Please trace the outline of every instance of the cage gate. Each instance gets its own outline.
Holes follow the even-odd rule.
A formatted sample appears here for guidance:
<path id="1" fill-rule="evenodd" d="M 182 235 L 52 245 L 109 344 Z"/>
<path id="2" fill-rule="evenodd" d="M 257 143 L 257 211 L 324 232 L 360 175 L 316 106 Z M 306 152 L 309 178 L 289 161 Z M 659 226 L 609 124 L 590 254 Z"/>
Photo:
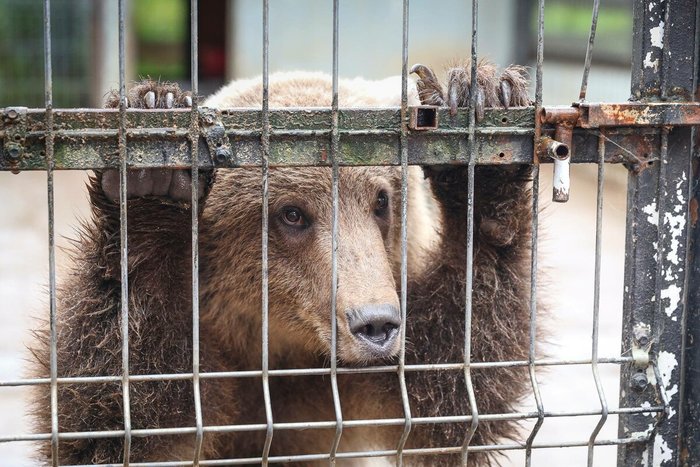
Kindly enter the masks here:
<path id="1" fill-rule="evenodd" d="M 119 109 L 53 109 L 50 0 L 44 0 L 45 109 L 0 108 L 0 171 L 46 170 L 49 208 L 50 377 L 0 381 L 0 386 L 50 385 L 51 391 L 51 432 L 0 437 L 0 442 L 49 441 L 52 447 L 53 465 L 57 465 L 61 440 L 111 437 L 124 439 L 123 465 L 228 465 L 319 461 L 392 456 L 398 465 L 412 455 L 461 453 L 465 464 L 470 452 L 524 450 L 528 466 L 533 448 L 588 446 L 588 465 L 593 463 L 595 445 L 617 445 L 619 465 L 700 465 L 700 352 L 695 344 L 700 337 L 700 299 L 697 164 L 699 141 L 700 3 L 695 0 L 634 0 L 632 99 L 624 103 L 589 103 L 586 94 L 600 0 L 593 1 L 593 16 L 579 100 L 572 106 L 546 108 L 541 101 L 545 1 L 539 0 L 535 106 L 509 109 L 486 109 L 484 117 L 476 122 L 477 93 L 472 93 L 470 106 L 451 117 L 447 108 L 408 107 L 408 0 L 403 0 L 402 73 L 401 107 L 371 110 L 338 108 L 339 0 L 333 0 L 332 106 L 326 109 L 269 109 L 269 0 L 263 0 L 263 109 L 214 110 L 198 106 L 198 0 L 191 0 L 191 70 L 193 102 L 191 110 L 127 110 L 125 67 L 125 0 L 119 0 Z M 332 167 L 332 310 L 336 305 L 339 190 L 339 166 L 396 165 L 402 168 L 401 320 L 406 321 L 408 165 L 462 164 L 468 166 L 467 264 L 472 265 L 474 225 L 474 170 L 476 165 L 521 164 L 533 165 L 533 228 L 530 290 L 530 359 L 510 362 L 471 362 L 472 298 L 465 296 L 464 362 L 406 364 L 404 325 L 398 364 L 361 369 L 338 365 L 336 315 L 331 313 L 331 356 L 328 368 L 270 369 L 268 358 L 268 171 L 270 166 L 323 166 Z M 58 377 L 56 345 L 56 295 L 53 170 L 120 168 L 122 374 L 93 377 Z M 131 375 L 129 369 L 127 169 L 156 167 L 192 169 L 192 369 L 191 373 Z M 199 337 L 198 173 L 202 169 L 262 166 L 262 356 L 260 371 L 200 372 Z M 590 360 L 536 359 L 539 164 L 553 162 L 566 180 L 569 162 L 598 164 L 593 344 Z M 623 320 L 620 356 L 598 356 L 603 179 L 605 163 L 624 164 L 629 171 L 627 209 Z M 124 411 L 123 430 L 84 432 L 59 432 L 57 387 L 64 383 L 121 383 Z M 194 388 L 195 426 L 172 428 L 131 427 L 129 389 L 131 382 L 191 379 Z M 253 378 L 262 379 L 266 421 L 256 425 L 205 426 L 202 416 L 200 381 L 210 378 Z M 336 419 L 325 422 L 275 423 L 269 385 L 270 377 L 330 375 Z M 337 376 L 365 371 L 398 374 L 404 418 L 344 421 Z M 438 370 L 463 371 L 472 413 L 430 418 L 412 417 L 405 373 Z M 599 411 L 547 412 L 534 369 L 553 365 L 591 365 L 601 406 Z M 537 411 L 505 414 L 479 413 L 471 372 L 498 367 L 527 367 Z M 132 436 L 195 434 L 193 460 L 142 464 L 129 461 Z M 257 458 L 214 460 L 199 459 L 205 432 L 264 431 L 264 449 Z M 335 429 L 334 440 L 327 453 L 273 456 L 269 450 L 276 430 Z M 338 451 L 344 428 L 355 426 L 399 426 L 404 431 L 395 450 L 352 452 Z M 551 444 L 538 442 L 537 434 L 546 417 L 597 415 L 601 418 L 588 439 Z M 414 426 L 458 422 L 469 426 L 463 445 L 437 448 L 406 448 L 406 442 Z M 479 446 L 470 443 L 480 421 L 536 420 L 533 428 L 520 443 Z M 620 365 L 620 409 L 609 409 L 597 369 L 600 364 Z M 472 0 L 471 37 L 472 83 L 476 80 L 478 0 Z M 610 413 L 619 415 L 618 439 L 602 439 L 597 436 Z M 565 181 L 554 196 L 563 202 L 568 196 L 569 184 Z M 467 290 L 471 290 L 472 268 L 467 267 Z"/>

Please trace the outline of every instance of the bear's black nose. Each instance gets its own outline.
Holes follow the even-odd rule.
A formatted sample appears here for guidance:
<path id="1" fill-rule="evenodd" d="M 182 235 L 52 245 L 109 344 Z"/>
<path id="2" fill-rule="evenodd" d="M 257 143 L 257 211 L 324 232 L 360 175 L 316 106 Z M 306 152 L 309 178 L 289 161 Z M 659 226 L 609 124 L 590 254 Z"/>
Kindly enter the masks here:
<path id="1" fill-rule="evenodd" d="M 393 345 L 398 338 L 401 322 L 399 310 L 394 306 L 386 304 L 381 305 L 368 305 L 358 308 L 352 309 L 347 312 L 347 317 L 350 331 L 360 342 L 363 347 L 377 357 L 386 357 L 391 356 L 394 350 Z"/>

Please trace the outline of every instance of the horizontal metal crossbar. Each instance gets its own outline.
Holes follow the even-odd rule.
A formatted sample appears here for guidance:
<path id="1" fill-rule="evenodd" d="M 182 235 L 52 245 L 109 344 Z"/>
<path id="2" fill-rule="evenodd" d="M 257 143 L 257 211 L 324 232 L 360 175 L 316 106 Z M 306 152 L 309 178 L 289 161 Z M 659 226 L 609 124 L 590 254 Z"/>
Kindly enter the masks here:
<path id="1" fill-rule="evenodd" d="M 54 169 L 98 169 L 119 167 L 118 135 L 119 113 L 116 109 L 53 109 L 53 131 L 47 132 L 45 109 L 7 108 L 0 111 L 4 117 L 0 125 L 0 171 L 46 170 L 45 139 L 48 133 L 54 137 Z M 127 111 L 128 166 L 135 168 L 160 167 L 191 168 L 191 151 L 189 140 L 191 110 L 157 110 L 131 109 Z M 233 109 L 220 112 L 200 107 L 200 135 L 198 146 L 199 168 L 262 166 L 261 111 L 254 109 Z M 305 108 L 270 110 L 270 166 L 330 166 L 331 109 Z M 399 108 L 375 109 L 353 109 L 339 109 L 339 163 L 344 166 L 365 165 L 400 165 L 400 143 L 401 113 Z M 475 129 L 475 164 L 532 164 L 534 159 L 533 141 L 535 125 L 535 108 L 488 109 Z M 459 109 L 454 117 L 446 109 L 436 109 L 439 125 L 436 129 L 411 131 L 408 135 L 408 164 L 444 164 L 468 162 L 469 115 L 467 109 Z M 606 129 L 606 162 L 634 162 L 638 154 L 654 154 L 658 145 L 658 130 L 654 128 L 643 129 L 623 128 Z M 596 163 L 598 130 L 576 128 L 573 134 L 571 163 Z M 544 127 L 543 135 L 554 135 L 554 127 Z"/>
<path id="2" fill-rule="evenodd" d="M 303 368 L 301 369 L 272 369 L 268 371 L 269 376 L 278 377 L 305 376 L 322 376 L 331 374 L 331 368 Z M 55 381 L 59 384 L 76 384 L 122 382 L 122 376 L 113 376 L 94 376 L 58 377 Z M 404 365 L 403 369 L 407 372 L 440 371 L 464 371 L 465 363 L 442 363 L 440 364 L 422 364 Z M 262 376 L 262 370 L 240 370 L 220 372 L 200 372 L 199 377 L 203 379 L 232 378 L 253 378 Z M 399 367 L 394 365 L 367 367 L 338 367 L 336 371 L 340 374 L 390 373 L 398 371 Z M 192 379 L 193 373 L 158 374 L 129 375 L 129 381 L 152 381 L 183 380 Z M 505 361 L 503 362 L 470 362 L 470 369 L 526 367 L 530 363 L 526 361 Z M 544 359 L 533 362 L 535 366 L 583 365 L 592 363 L 591 359 Z M 28 386 L 46 384 L 50 383 L 50 378 L 32 378 L 0 381 L 0 387 Z M 620 364 L 633 362 L 633 357 L 618 357 L 598 358 L 597 363 L 602 364 Z"/>
<path id="3" fill-rule="evenodd" d="M 631 126 L 637 127 L 652 126 L 685 126 L 700 125 L 700 104 L 687 102 L 679 103 L 617 103 L 583 104 L 579 105 L 580 113 L 579 125 L 584 128 Z"/>
<path id="4" fill-rule="evenodd" d="M 307 462 L 329 460 L 329 454 L 306 454 L 308 455 L 271 456 L 266 459 L 270 463 Z M 458 454 L 464 449 L 460 447 L 432 448 L 416 448 L 403 450 L 403 455 L 437 455 Z M 335 455 L 339 459 L 348 459 L 372 457 L 388 457 L 397 455 L 397 450 L 340 452 Z M 198 465 L 207 466 L 222 466 L 237 465 L 260 464 L 263 458 L 256 458 L 205 460 L 200 461 Z M 512 444 L 478 445 L 471 445 L 467 447 L 469 452 L 488 452 L 492 451 L 525 450 L 526 445 L 514 443 Z M 599 446 L 628 445 L 627 444 L 645 443 L 649 441 L 649 436 L 635 438 L 625 438 L 601 440 L 596 440 L 594 445 Z M 129 467 L 184 467 L 193 465 L 192 461 L 165 461 L 167 462 L 129 463 Z M 534 443 L 530 447 L 536 449 L 541 449 L 588 446 L 588 441 L 580 441 L 561 442 L 547 443 Z M 90 466 L 66 465 L 62 467 L 94 467 Z M 115 467 L 122 464 L 109 464 Z"/>
<path id="5" fill-rule="evenodd" d="M 691 102 L 651 102 L 645 103 L 631 102 L 623 103 L 578 103 L 572 106 L 549 106 L 542 109 L 540 116 L 541 122 L 547 124 L 566 123 L 583 128 L 632 127 L 687 126 L 700 125 L 700 104 Z"/>
<path id="6" fill-rule="evenodd" d="M 155 436 L 171 436 L 193 434 L 197 427 L 187 426 L 167 428 L 152 428 L 132 429 L 132 436 L 140 437 Z M 115 438 L 124 436 L 124 430 L 99 430 L 79 432 L 62 432 L 58 435 L 60 440 L 94 439 Z M 276 430 L 290 430 L 331 429 L 335 428 L 336 421 L 275 422 L 272 426 Z M 268 426 L 264 423 L 250 424 L 207 426 L 202 427 L 205 433 L 221 433 L 265 431 Z M 345 420 L 343 424 L 344 428 L 379 427 L 388 426 L 402 426 L 406 420 L 402 418 L 388 418 L 387 419 Z M 423 425 L 469 423 L 472 419 L 472 415 L 454 415 L 456 416 L 413 417 L 412 422 L 416 425 Z M 534 419 L 539 416 L 539 412 L 515 412 L 513 413 L 491 414 L 486 413 L 478 415 L 481 421 L 508 421 Z M 628 407 L 609 410 L 608 414 L 646 414 L 651 415 L 664 411 L 664 406 L 651 406 L 647 407 Z M 600 410 L 579 410 L 577 411 L 545 411 L 544 416 L 552 418 L 596 416 L 601 414 Z M 35 433 L 30 434 L 11 436 L 0 436 L 0 443 L 23 441 L 45 441 L 51 438 L 51 433 Z"/>

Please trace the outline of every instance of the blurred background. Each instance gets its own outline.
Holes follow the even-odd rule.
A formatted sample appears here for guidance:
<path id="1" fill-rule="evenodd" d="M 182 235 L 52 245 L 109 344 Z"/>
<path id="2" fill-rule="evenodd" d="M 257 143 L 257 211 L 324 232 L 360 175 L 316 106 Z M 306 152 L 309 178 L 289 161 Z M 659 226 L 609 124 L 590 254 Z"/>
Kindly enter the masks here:
<path id="1" fill-rule="evenodd" d="M 548 304 L 550 337 L 541 352 L 555 358 L 590 358 L 592 327 L 596 167 L 579 164 L 572 168 L 571 202 L 564 204 L 551 204 L 551 169 L 542 168 L 542 203 L 540 255 L 542 294 Z M 0 381 L 26 377 L 27 346 L 38 319 L 46 318 L 48 273 L 46 173 L 0 173 L 0 263 Z M 101 107 L 105 93 L 118 87 L 118 41 L 117 2 L 113 0 L 52 0 L 53 93 L 55 107 Z M 199 50 L 200 94 L 208 95 L 229 80 L 261 75 L 262 2 L 258 0 L 201 0 L 199 8 Z M 177 82 L 190 88 L 190 21 L 188 0 L 129 0 L 127 27 L 127 72 L 129 81 L 148 76 Z M 401 0 L 340 0 L 340 76 L 349 77 L 381 78 L 401 73 Z M 0 107 L 15 105 L 43 107 L 44 93 L 42 2 L 38 0 L 0 0 Z M 273 0 L 270 7 L 270 71 L 299 69 L 331 71 L 332 2 L 325 0 Z M 568 105 L 577 98 L 591 18 L 591 0 L 547 0 L 545 23 L 544 104 Z M 622 167 L 607 165 L 606 172 L 604 217 L 600 355 L 604 357 L 620 355 L 626 173 Z M 439 70 L 467 57 L 470 49 L 471 2 L 464 0 L 411 0 L 409 63 L 425 63 Z M 631 0 L 606 0 L 601 8 L 588 96 L 590 101 L 625 101 L 629 97 L 632 26 Z M 536 47 L 536 2 L 532 0 L 492 0 L 479 2 L 479 54 L 502 66 L 515 63 L 533 66 Z M 596 410 L 601 408 L 589 365 L 553 367 L 538 373 L 546 411 Z M 58 247 L 67 247 L 80 218 L 89 216 L 84 184 L 86 171 L 56 172 L 56 229 Z M 18 435 L 32 431 L 24 412 L 32 394 L 25 388 L 0 387 L 0 436 Z M 537 442 L 586 441 L 599 417 L 546 418 Z M 586 465 L 586 448 L 536 449 L 532 465 Z M 12 466 L 33 465 L 31 443 L 0 443 L 0 465 Z M 611 407 L 617 407 L 619 372 L 616 365 L 601 365 L 606 397 Z M 614 465 L 615 447 L 597 447 L 595 465 Z M 610 416 L 599 439 L 617 438 L 617 417 Z M 524 454 L 518 451 L 507 454 L 504 465 L 523 465 Z M 59 277 L 68 260 L 64 250 L 58 250 Z M 527 400 L 521 409 L 535 411 L 534 401 Z M 523 423 L 524 439 L 534 424 Z"/>

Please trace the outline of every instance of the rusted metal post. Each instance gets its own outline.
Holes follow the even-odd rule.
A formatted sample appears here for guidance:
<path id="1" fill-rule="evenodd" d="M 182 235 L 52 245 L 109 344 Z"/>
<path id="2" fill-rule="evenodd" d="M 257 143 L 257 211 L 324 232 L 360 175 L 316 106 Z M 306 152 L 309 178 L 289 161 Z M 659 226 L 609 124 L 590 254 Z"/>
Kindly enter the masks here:
<path id="1" fill-rule="evenodd" d="M 700 225 L 698 225 L 698 201 L 700 197 L 700 127 L 696 127 L 691 130 L 693 145 L 690 170 L 691 176 L 689 206 L 689 241 L 686 265 L 687 271 L 686 336 L 685 354 L 682 360 L 681 389 L 680 397 L 683 405 L 680 414 L 681 440 L 680 459 L 681 465 L 687 466 L 700 465 L 700 376 L 698 372 L 700 365 L 700 297 Z M 691 89 L 695 91 L 694 100 L 700 100 L 700 38 L 700 6 L 698 6 L 695 16 L 695 72 Z"/>
<path id="2" fill-rule="evenodd" d="M 681 456 L 682 465 L 687 466 L 700 465 L 700 378 L 698 372 L 700 365 L 700 313 L 696 312 L 700 309 L 700 226 L 698 222 L 698 200 L 700 200 L 700 173 L 698 172 L 700 155 L 700 131 L 694 130 L 694 151 L 692 167 L 692 191 L 689 205 L 690 213 L 690 241 L 688 257 L 688 291 L 686 308 L 689 312 L 686 319 L 687 335 L 686 353 L 683 368 L 684 372 L 681 378 L 683 393 L 682 423 Z"/>
<path id="3" fill-rule="evenodd" d="M 681 377 L 684 359 L 683 349 L 687 306 L 686 295 L 688 203 L 691 153 L 691 128 L 665 126 L 658 129 L 658 143 L 650 154 L 636 154 L 649 160 L 642 170 L 633 170 L 629 172 L 622 346 L 622 353 L 632 352 L 635 362 L 621 366 L 620 408 L 663 404 L 666 409 L 663 415 L 637 414 L 621 415 L 619 419 L 619 437 L 639 437 L 647 442 L 620 446 L 618 450 L 619 466 L 645 465 L 662 466 L 680 465 L 684 443 L 681 427 L 683 418 L 682 405 L 684 386 Z M 688 101 L 692 95 L 696 55 L 696 0 L 637 0 L 634 4 L 634 45 L 632 83 L 632 99 L 645 103 L 662 103 L 670 101 Z"/>

